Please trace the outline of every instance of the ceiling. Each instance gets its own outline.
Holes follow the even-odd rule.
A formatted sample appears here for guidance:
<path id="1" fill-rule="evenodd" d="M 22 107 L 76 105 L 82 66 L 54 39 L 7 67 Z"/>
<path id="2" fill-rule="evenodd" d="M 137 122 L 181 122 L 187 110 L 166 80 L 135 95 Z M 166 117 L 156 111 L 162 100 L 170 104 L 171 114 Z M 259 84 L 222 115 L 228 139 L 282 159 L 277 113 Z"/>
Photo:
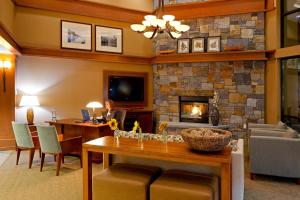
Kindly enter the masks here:
<path id="1" fill-rule="evenodd" d="M 142 11 L 146 11 L 150 12 L 153 11 L 153 0 L 81 0 L 84 1 L 97 3 L 109 5 L 116 6 L 129 9 L 137 10 Z"/>

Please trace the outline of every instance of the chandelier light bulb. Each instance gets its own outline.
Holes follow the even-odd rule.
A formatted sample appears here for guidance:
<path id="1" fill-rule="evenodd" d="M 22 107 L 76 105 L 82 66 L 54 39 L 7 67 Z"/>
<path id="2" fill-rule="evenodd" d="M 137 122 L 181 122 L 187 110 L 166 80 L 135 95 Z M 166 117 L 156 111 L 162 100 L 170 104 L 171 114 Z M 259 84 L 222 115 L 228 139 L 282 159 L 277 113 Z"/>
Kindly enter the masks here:
<path id="1" fill-rule="evenodd" d="M 145 20 L 150 22 L 155 19 L 156 19 L 156 16 L 154 15 L 147 15 L 143 18 L 145 18 Z"/>
<path id="2" fill-rule="evenodd" d="M 183 24 L 176 26 L 175 25 L 175 29 L 180 32 L 185 32 L 189 30 L 191 28 L 187 25 L 181 25 Z"/>
<path id="3" fill-rule="evenodd" d="M 161 28 L 165 28 L 166 26 L 166 21 L 161 19 L 157 19 L 157 25 Z"/>
<path id="4" fill-rule="evenodd" d="M 181 33 L 171 32 L 170 35 L 171 33 L 172 37 L 177 38 L 181 37 L 182 34 Z"/>
<path id="5" fill-rule="evenodd" d="M 133 24 L 130 26 L 133 31 L 137 32 L 141 32 L 145 30 L 147 28 L 143 25 L 139 24 Z"/>
<path id="6" fill-rule="evenodd" d="M 175 20 L 175 16 L 171 15 L 164 15 L 163 18 L 165 21 L 171 21 Z"/>
<path id="7" fill-rule="evenodd" d="M 169 24 L 174 27 L 180 25 L 182 23 L 179 21 L 170 21 Z"/>
<path id="8" fill-rule="evenodd" d="M 145 32 L 144 35 L 146 38 L 151 38 L 153 34 L 153 32 Z"/>
<path id="9" fill-rule="evenodd" d="M 142 23 L 144 26 L 151 26 L 151 22 L 149 21 L 144 20 Z"/>

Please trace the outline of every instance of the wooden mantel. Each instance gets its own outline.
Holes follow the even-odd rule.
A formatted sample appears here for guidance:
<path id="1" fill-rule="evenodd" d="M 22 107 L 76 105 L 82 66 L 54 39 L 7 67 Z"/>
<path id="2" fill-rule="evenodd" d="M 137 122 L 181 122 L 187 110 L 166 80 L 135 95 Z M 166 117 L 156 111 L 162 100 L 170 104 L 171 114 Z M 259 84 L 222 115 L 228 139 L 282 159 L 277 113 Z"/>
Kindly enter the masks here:
<path id="1" fill-rule="evenodd" d="M 178 53 L 172 54 L 160 55 L 153 58 L 152 62 L 153 64 L 170 63 L 182 63 L 187 62 L 185 63 L 200 62 L 209 62 L 230 61 L 240 61 L 253 60 L 251 61 L 258 60 L 268 60 L 274 52 L 275 51 L 257 50 L 250 50 L 248 51 L 234 51 L 207 53 L 196 53 L 180 54 L 176 54 Z"/>

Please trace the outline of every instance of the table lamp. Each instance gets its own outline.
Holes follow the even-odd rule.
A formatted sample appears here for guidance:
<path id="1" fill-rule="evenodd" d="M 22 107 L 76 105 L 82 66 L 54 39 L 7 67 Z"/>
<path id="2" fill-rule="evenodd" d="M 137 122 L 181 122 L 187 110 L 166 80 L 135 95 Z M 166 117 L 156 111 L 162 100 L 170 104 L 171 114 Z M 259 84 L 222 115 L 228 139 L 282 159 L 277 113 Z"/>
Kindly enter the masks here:
<path id="1" fill-rule="evenodd" d="M 39 106 L 40 104 L 37 96 L 29 96 L 23 95 L 25 96 L 22 96 L 19 106 L 27 107 L 27 114 L 26 112 L 27 118 L 27 123 L 30 125 L 32 125 L 34 120 L 34 116 L 33 107 L 35 106 Z"/>
<path id="2" fill-rule="evenodd" d="M 97 102 L 91 102 L 87 104 L 86 107 L 88 108 L 92 108 L 93 110 L 93 119 L 92 120 L 94 124 L 97 124 L 98 122 L 96 118 L 96 116 L 95 109 L 98 108 L 103 108 L 103 105 L 101 103 Z"/>

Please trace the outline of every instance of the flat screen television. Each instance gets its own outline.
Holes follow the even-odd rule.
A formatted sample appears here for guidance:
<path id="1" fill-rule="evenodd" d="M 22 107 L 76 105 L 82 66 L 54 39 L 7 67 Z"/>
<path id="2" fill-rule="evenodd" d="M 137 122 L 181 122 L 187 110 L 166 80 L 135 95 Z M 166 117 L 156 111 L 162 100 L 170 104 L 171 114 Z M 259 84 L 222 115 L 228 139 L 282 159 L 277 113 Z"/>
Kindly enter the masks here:
<path id="1" fill-rule="evenodd" d="M 145 94 L 144 87 L 145 82 L 144 77 L 123 76 L 109 76 L 109 78 L 108 83 L 109 81 L 108 96 L 110 100 L 121 102 L 140 102 L 144 101 Z"/>

